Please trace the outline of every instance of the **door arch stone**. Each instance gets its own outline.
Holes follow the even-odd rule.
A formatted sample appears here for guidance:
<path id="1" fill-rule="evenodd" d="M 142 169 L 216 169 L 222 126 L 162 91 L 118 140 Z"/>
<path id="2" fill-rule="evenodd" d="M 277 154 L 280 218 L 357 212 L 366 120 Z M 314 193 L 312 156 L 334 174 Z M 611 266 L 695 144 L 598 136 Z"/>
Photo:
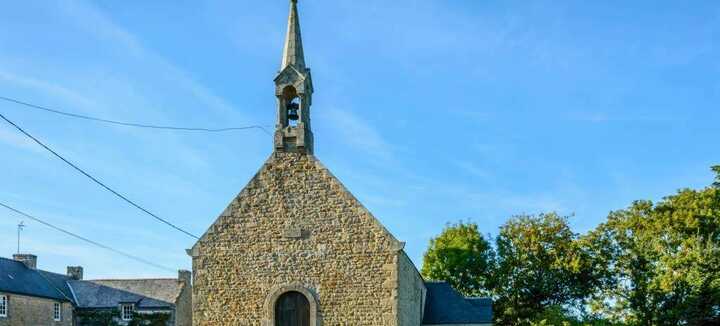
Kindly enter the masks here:
<path id="1" fill-rule="evenodd" d="M 292 284 L 289 284 L 277 286 L 270 290 L 265 302 L 265 319 L 263 323 L 264 326 L 276 326 L 277 321 L 276 318 L 277 313 L 276 311 L 278 300 L 284 295 L 291 293 L 297 293 L 303 296 L 307 300 L 309 313 L 309 326 L 321 326 L 322 324 L 319 315 L 319 305 L 315 294 L 303 285 L 296 283 Z"/>

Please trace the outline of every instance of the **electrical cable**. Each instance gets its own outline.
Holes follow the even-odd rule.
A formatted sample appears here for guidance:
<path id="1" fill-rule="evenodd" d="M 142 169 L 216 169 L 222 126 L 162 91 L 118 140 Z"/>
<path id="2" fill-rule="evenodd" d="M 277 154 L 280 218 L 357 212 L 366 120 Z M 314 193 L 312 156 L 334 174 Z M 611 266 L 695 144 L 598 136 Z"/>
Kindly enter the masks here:
<path id="1" fill-rule="evenodd" d="M 19 131 L 49 152 L 94 182 L 124 201 L 157 220 L 167 225 L 176 230 L 196 239 L 200 238 L 187 231 L 162 218 L 146 209 L 108 186 L 59 154 L 39 140 L 24 130 L 23 129 L 0 113 L 0 117 Z"/>
<path id="2" fill-rule="evenodd" d="M 106 250 L 116 253 L 125 257 L 156 268 L 168 271 L 175 272 L 176 270 L 155 263 L 140 257 L 129 254 L 106 245 L 102 244 L 79 235 L 52 224 L 34 216 L 28 214 L 6 204 L 0 201 L 0 206 L 1 206 L 17 214 L 27 218 L 60 232 Z"/>
<path id="3" fill-rule="evenodd" d="M 0 96 L 0 100 L 25 106 L 30 108 L 44 111 L 68 117 L 117 125 L 129 127 L 156 129 L 179 131 L 202 132 L 209 132 L 213 133 L 244 130 L 253 129 L 258 129 L 271 136 L 273 135 L 263 126 L 255 125 L 237 127 L 215 128 L 187 127 L 170 126 L 150 124 L 127 122 L 100 118 L 73 113 L 58 110 L 30 103 L 7 97 Z"/>

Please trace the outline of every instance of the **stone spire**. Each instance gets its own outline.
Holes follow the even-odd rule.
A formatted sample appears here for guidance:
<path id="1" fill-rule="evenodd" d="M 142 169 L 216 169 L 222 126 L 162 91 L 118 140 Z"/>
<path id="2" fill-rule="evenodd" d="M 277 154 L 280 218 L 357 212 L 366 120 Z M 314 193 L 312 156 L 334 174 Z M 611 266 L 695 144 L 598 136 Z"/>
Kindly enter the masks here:
<path id="1" fill-rule="evenodd" d="M 281 69 L 274 81 L 276 86 L 276 96 L 278 100 L 278 118 L 274 138 L 274 146 L 276 151 L 285 152 L 294 152 L 308 154 L 313 154 L 313 135 L 310 122 L 310 107 L 312 103 L 313 88 L 311 74 L 305 63 L 297 5 L 297 0 L 291 0 L 291 5 L 286 39 L 284 47 Z"/>
<path id="2" fill-rule="evenodd" d="M 299 18 L 297 7 L 297 0 L 291 0 L 291 5 L 288 23 L 286 39 L 284 47 L 281 70 L 289 65 L 293 65 L 300 70 L 305 69 L 305 64 Z"/>

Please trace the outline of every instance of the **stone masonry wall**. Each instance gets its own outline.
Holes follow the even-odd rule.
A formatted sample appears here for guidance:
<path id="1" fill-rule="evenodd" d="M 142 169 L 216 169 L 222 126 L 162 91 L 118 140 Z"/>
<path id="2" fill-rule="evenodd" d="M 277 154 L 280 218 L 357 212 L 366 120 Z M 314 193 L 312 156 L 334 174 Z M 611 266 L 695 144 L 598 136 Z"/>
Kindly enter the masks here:
<path id="1" fill-rule="evenodd" d="M 190 283 L 186 283 L 183 288 L 175 303 L 175 326 L 192 326 L 192 287 Z"/>
<path id="2" fill-rule="evenodd" d="M 58 301 L 48 299 L 38 298 L 13 294 L 4 293 L 0 293 L 0 295 L 7 295 L 9 300 L 9 309 L 7 318 L 0 317 L 0 326 L 19 326 L 40 325 L 63 326 L 73 326 L 73 313 L 72 306 L 69 302 L 62 303 L 62 321 L 53 321 L 54 303 Z"/>
<path id="3" fill-rule="evenodd" d="M 397 256 L 398 266 L 397 264 L 398 272 L 398 309 L 398 325 L 409 326 L 414 326 L 421 325 L 424 311 L 425 300 L 427 291 L 422 278 L 413 263 L 404 251 L 400 251 Z"/>
<path id="4" fill-rule="evenodd" d="M 316 297 L 321 325 L 397 325 L 396 302 L 393 293 L 397 286 L 397 254 L 402 247 L 357 200 L 350 194 L 338 180 L 311 155 L 292 153 L 274 153 L 265 165 L 229 206 L 191 251 L 194 275 L 193 290 L 194 322 L 195 326 L 210 325 L 267 325 L 274 304 L 266 304 L 274 289 L 289 284 L 300 284 Z"/>

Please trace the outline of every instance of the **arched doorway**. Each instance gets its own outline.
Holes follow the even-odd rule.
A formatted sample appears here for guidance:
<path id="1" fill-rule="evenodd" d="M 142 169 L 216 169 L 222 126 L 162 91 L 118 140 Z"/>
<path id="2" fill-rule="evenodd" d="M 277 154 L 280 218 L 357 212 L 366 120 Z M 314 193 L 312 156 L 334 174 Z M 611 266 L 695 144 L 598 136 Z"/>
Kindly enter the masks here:
<path id="1" fill-rule="evenodd" d="M 275 304 L 275 326 L 310 326 L 310 303 L 303 293 L 292 291 L 283 294 L 278 298 Z"/>

